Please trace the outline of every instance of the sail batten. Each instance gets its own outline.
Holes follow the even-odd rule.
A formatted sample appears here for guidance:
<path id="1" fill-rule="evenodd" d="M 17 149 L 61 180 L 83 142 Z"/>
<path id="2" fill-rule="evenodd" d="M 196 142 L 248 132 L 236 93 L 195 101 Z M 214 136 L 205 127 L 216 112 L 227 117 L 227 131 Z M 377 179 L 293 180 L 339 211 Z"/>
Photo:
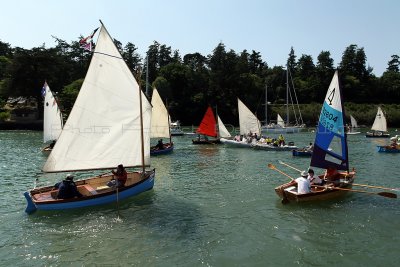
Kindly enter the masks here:
<path id="1" fill-rule="evenodd" d="M 328 89 L 321 111 L 316 134 L 310 166 L 322 168 L 334 167 L 339 170 L 349 170 L 348 161 L 347 139 L 344 126 L 344 110 L 342 97 L 339 83 L 338 72 L 336 71 Z"/>
<path id="2" fill-rule="evenodd" d="M 128 166 L 142 166 L 140 110 L 140 103 L 139 94 L 142 94 L 144 145 L 144 151 L 145 165 L 150 165 L 150 149 L 151 105 L 140 89 L 133 75 L 119 53 L 106 29 L 103 25 L 99 32 L 99 36 L 89 68 L 74 106 L 55 146 L 43 168 L 44 172 L 59 172 L 71 170 L 89 170 L 109 168 L 121 164 Z"/>
<path id="3" fill-rule="evenodd" d="M 242 101 L 238 98 L 239 119 L 240 130 L 240 134 L 242 135 L 246 135 L 250 133 L 256 133 L 259 137 L 260 135 L 261 124 L 260 122 L 254 114 L 247 108 Z"/>

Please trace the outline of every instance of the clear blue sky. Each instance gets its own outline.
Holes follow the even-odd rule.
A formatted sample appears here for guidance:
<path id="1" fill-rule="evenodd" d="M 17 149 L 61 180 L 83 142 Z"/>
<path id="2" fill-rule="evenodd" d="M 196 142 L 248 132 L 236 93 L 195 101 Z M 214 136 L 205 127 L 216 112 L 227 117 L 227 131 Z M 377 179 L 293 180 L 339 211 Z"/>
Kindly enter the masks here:
<path id="1" fill-rule="evenodd" d="M 237 54 L 245 49 L 260 52 L 264 61 L 271 67 L 277 65 L 284 65 L 292 45 L 298 58 L 303 54 L 312 55 L 315 64 L 320 51 L 330 51 L 336 67 L 341 60 L 342 52 L 351 44 L 356 44 L 359 48 L 363 47 L 367 56 L 367 65 L 373 67 L 375 75 L 381 76 L 392 54 L 400 55 L 400 36 L 399 32 L 400 18 L 400 1 L 396 0 L 273 0 L 112 0 L 0 0 L 1 13 L 0 20 L 0 40 L 8 43 L 13 47 L 19 46 L 28 49 L 40 46 L 45 43 L 46 47 L 53 47 L 55 43 L 51 34 L 69 42 L 77 40 L 80 35 L 87 35 L 99 25 L 99 18 L 103 21 L 111 35 L 124 45 L 128 42 L 132 42 L 139 48 L 138 52 L 143 57 L 149 45 L 155 41 L 170 46 L 174 50 L 179 50 L 181 55 L 198 52 L 207 57 L 220 42 L 225 44 L 227 50 L 233 49 Z"/>

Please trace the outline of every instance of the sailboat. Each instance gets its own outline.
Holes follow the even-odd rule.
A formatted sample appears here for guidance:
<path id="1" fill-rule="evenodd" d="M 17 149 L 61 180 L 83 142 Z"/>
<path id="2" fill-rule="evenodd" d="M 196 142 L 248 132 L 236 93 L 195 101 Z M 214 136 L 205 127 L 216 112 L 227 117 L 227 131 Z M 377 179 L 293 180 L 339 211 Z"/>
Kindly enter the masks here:
<path id="1" fill-rule="evenodd" d="M 218 139 L 217 125 L 215 117 L 212 108 L 209 106 L 207 109 L 205 114 L 196 132 L 198 134 L 198 138 L 192 140 L 193 145 L 194 144 L 217 144 L 221 143 L 219 137 Z M 216 139 L 210 139 L 207 137 L 212 137 Z"/>
<path id="2" fill-rule="evenodd" d="M 368 132 L 366 133 L 366 137 L 371 138 L 375 137 L 376 138 L 386 138 L 390 137 L 390 135 L 387 131 L 387 124 L 385 116 L 381 108 L 379 106 L 377 112 L 377 113 L 373 124 L 371 128 L 372 132 Z"/>
<path id="3" fill-rule="evenodd" d="M 44 94 L 44 104 L 43 127 L 43 143 L 48 143 L 49 141 L 53 142 L 42 149 L 42 152 L 49 154 L 54 146 L 56 141 L 60 134 L 63 126 L 62 115 L 58 105 L 57 101 L 49 87 L 46 81 L 42 89 L 42 94 Z"/>
<path id="4" fill-rule="evenodd" d="M 347 138 L 344 126 L 345 115 L 342 95 L 339 83 L 338 71 L 336 71 L 328 89 L 321 111 L 310 164 L 313 167 L 326 169 L 331 168 L 339 170 L 337 180 L 338 183 L 334 184 L 327 183 L 327 186 L 313 186 L 310 193 L 298 194 L 296 186 L 291 182 L 279 186 L 275 188 L 276 194 L 282 199 L 282 203 L 292 202 L 317 201 L 328 199 L 335 198 L 344 194 L 350 189 L 355 178 L 355 171 L 349 171 L 349 164 Z M 319 177 L 324 178 L 324 174 Z"/>
<path id="5" fill-rule="evenodd" d="M 349 130 L 348 132 L 347 130 L 347 135 L 352 135 L 359 134 L 362 132 L 355 130 L 358 129 L 358 125 L 356 119 L 351 115 L 350 114 L 351 126 Z"/>
<path id="6" fill-rule="evenodd" d="M 262 134 L 268 134 L 273 133 L 277 134 L 292 133 L 297 133 L 301 131 L 301 130 L 305 128 L 305 124 L 303 122 L 301 112 L 298 106 L 296 91 L 293 89 L 294 96 L 296 101 L 296 104 L 298 109 L 299 119 L 296 115 L 296 112 L 294 112 L 296 123 L 295 125 L 290 125 L 289 110 L 289 99 L 292 100 L 291 90 L 289 84 L 289 69 L 287 66 L 286 77 L 286 123 L 278 113 L 277 115 L 277 119 L 276 123 L 267 123 L 267 107 L 268 103 L 267 98 L 267 88 L 266 86 L 265 95 L 266 99 L 265 100 L 265 116 L 266 116 L 265 120 L 266 124 L 261 127 Z M 294 103 L 292 102 L 293 111 L 295 111 Z"/>
<path id="7" fill-rule="evenodd" d="M 24 193 L 27 203 L 26 212 L 30 214 L 38 210 L 61 210 L 86 207 L 116 202 L 139 194 L 153 188 L 155 176 L 155 170 L 145 170 L 150 164 L 150 148 L 151 106 L 122 57 L 105 27 L 101 22 L 98 40 L 86 76 L 68 119 L 65 124 L 57 142 L 41 170 L 46 173 L 79 171 L 89 177 L 76 181 L 77 189 L 83 196 L 78 198 L 66 199 L 57 199 L 57 190 L 53 190 L 53 186 L 34 187 Z M 129 171 L 127 181 L 123 187 L 110 187 L 106 184 L 114 177 L 109 171 L 121 163 L 127 168 L 141 168 L 136 170 Z M 94 176 L 94 170 L 107 170 L 107 173 Z"/>
<path id="8" fill-rule="evenodd" d="M 152 109 L 151 129 L 151 133 L 150 137 L 153 138 L 169 138 L 169 143 L 163 143 L 161 139 L 160 139 L 158 144 L 155 146 L 151 146 L 150 151 L 150 155 L 154 155 L 167 154 L 172 152 L 174 147 L 171 137 L 170 129 L 169 116 L 168 111 L 163 102 L 156 88 L 154 88 L 152 97 L 151 101 Z"/>
<path id="9" fill-rule="evenodd" d="M 236 137 L 232 139 L 224 138 L 220 138 L 221 142 L 230 146 L 239 147 L 246 147 L 250 148 L 254 144 L 256 140 L 251 136 L 254 135 L 260 136 L 260 132 L 261 124 L 257 117 L 253 114 L 247 106 L 238 98 L 238 107 L 239 119 L 240 137 Z"/>

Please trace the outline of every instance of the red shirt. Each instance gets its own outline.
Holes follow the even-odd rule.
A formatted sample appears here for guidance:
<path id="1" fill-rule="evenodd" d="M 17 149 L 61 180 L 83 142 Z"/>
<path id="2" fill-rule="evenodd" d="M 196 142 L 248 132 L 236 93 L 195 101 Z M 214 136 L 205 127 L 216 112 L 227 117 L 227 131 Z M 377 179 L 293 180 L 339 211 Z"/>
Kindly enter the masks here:
<path id="1" fill-rule="evenodd" d="M 115 173 L 112 169 L 112 172 L 115 176 L 116 180 L 118 180 L 121 185 L 124 185 L 126 183 L 127 179 L 127 174 L 126 169 L 125 171 L 124 169 L 122 173 L 116 172 Z"/>

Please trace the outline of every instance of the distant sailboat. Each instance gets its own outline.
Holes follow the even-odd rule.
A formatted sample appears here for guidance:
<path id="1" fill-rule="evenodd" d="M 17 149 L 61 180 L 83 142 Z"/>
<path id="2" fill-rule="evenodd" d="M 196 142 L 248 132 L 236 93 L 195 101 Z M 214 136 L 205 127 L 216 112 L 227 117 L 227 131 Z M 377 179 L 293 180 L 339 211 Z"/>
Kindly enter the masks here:
<path id="1" fill-rule="evenodd" d="M 301 131 L 306 126 L 303 122 L 301 112 L 298 107 L 297 96 L 293 87 L 293 91 L 296 103 L 298 110 L 298 118 L 297 118 L 293 101 L 291 102 L 295 116 L 296 121 L 295 125 L 290 125 L 289 112 L 289 99 L 293 100 L 292 99 L 291 92 L 289 84 L 289 69 L 287 66 L 286 77 L 286 123 L 278 113 L 277 116 L 277 120 L 276 124 L 274 123 L 267 123 L 267 107 L 268 103 L 267 98 L 267 86 L 265 92 L 266 98 L 265 102 L 266 108 L 265 107 L 266 113 L 265 125 L 261 127 L 262 133 L 266 134 L 273 133 L 277 134 L 292 133 L 297 133 Z"/>
<path id="2" fill-rule="evenodd" d="M 232 146 L 237 147 L 251 147 L 256 140 L 248 136 L 256 134 L 259 138 L 261 130 L 261 124 L 257 117 L 253 114 L 247 106 L 238 98 L 238 103 L 239 123 L 241 140 L 238 140 L 237 137 L 233 139 L 223 138 L 220 139 L 222 143 Z"/>
<path id="3" fill-rule="evenodd" d="M 169 116 L 168 111 L 161 98 L 156 88 L 154 88 L 152 97 L 151 101 L 152 107 L 151 132 L 151 138 L 168 138 L 169 142 L 164 144 L 161 139 L 157 141 L 160 142 L 156 145 L 151 147 L 150 152 L 151 155 L 167 154 L 172 152 L 174 147 L 171 137 L 170 129 Z"/>
<path id="4" fill-rule="evenodd" d="M 52 143 L 42 149 L 42 152 L 50 153 L 55 144 L 55 143 L 59 136 L 61 132 L 63 126 L 62 115 L 58 105 L 57 101 L 49 87 L 46 81 L 42 89 L 42 94 L 44 94 L 44 103 L 43 126 L 43 142 L 46 143 L 52 140 Z"/>
<path id="5" fill-rule="evenodd" d="M 57 190 L 53 190 L 53 186 L 36 187 L 24 193 L 28 204 L 25 211 L 30 214 L 37 210 L 61 210 L 85 207 L 117 202 L 153 188 L 155 176 L 155 170 L 145 170 L 150 164 L 150 133 L 152 108 L 114 43 L 103 24 L 99 31 L 99 37 L 86 76 L 68 119 L 65 124 L 58 140 L 42 169 L 46 173 L 84 171 L 91 177 L 76 181 L 77 188 L 82 196 L 77 198 L 61 199 L 57 198 Z M 108 183 L 113 177 L 110 170 L 121 164 L 127 168 L 140 168 L 140 170 L 128 172 L 125 184 L 121 187 L 108 187 Z M 109 170 L 106 174 L 93 176 L 93 170 Z"/>
<path id="6" fill-rule="evenodd" d="M 366 137 L 373 138 L 386 138 L 390 137 L 390 135 L 387 131 L 387 124 L 385 116 L 381 108 L 379 106 L 377 112 L 377 113 L 373 124 L 371 128 L 372 132 L 368 132 L 366 133 Z"/>
<path id="7" fill-rule="evenodd" d="M 198 138 L 192 140 L 193 144 L 218 144 L 220 143 L 220 139 L 218 137 L 217 127 L 217 123 L 213 112 L 211 107 L 209 106 L 207 109 L 205 114 L 196 132 L 198 134 Z M 212 137 L 216 139 L 210 139 L 207 137 Z"/>
<path id="8" fill-rule="evenodd" d="M 351 114 L 350 116 L 351 121 L 351 125 L 350 129 L 347 133 L 348 135 L 352 135 L 359 134 L 362 132 L 355 130 L 358 129 L 358 125 L 356 120 Z"/>

